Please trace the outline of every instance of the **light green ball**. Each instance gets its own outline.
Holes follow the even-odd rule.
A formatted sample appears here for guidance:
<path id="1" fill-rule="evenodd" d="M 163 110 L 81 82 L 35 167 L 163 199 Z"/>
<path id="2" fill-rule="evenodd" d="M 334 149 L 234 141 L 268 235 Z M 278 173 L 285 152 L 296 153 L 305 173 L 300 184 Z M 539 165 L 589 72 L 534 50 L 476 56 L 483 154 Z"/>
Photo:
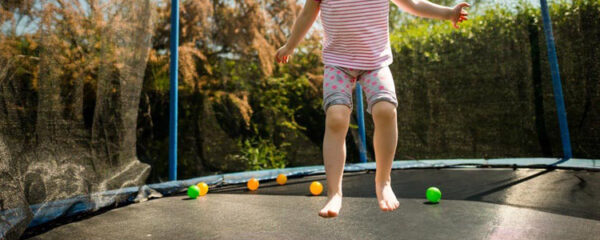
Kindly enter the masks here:
<path id="1" fill-rule="evenodd" d="M 189 197 L 189 198 L 194 199 L 198 197 L 200 193 L 200 189 L 195 185 L 191 185 L 188 189 L 187 193 Z"/>
<path id="2" fill-rule="evenodd" d="M 432 203 L 437 203 L 440 201 L 441 197 L 441 191 L 436 187 L 429 187 L 426 192 L 426 198 Z"/>

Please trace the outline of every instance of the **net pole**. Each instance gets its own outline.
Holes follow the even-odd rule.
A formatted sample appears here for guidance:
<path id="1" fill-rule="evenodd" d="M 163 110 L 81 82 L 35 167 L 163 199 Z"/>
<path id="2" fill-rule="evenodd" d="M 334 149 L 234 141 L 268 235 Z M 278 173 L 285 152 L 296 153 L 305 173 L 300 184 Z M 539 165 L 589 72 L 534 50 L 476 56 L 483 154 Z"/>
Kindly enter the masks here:
<path id="1" fill-rule="evenodd" d="M 572 153 L 569 130 L 567 120 L 567 115 L 564 101 L 557 57 L 556 53 L 555 44 L 552 28 L 551 20 L 549 14 L 547 2 L 546 0 L 540 0 L 541 6 L 541 10 L 546 41 L 548 56 L 551 72 L 554 94 L 557 110 L 560 131 L 560 135 L 562 143 L 564 159 L 569 159 L 572 157 Z"/>
<path id="2" fill-rule="evenodd" d="M 364 116 L 363 103 L 362 90 L 361 86 L 358 82 L 356 85 L 357 111 L 357 117 L 358 127 L 360 142 L 358 147 L 359 149 L 360 162 L 362 163 L 366 163 L 367 162 L 366 151 L 366 138 L 365 131 Z"/>
<path id="3" fill-rule="evenodd" d="M 170 60 L 170 103 L 169 138 L 169 181 L 177 180 L 177 133 L 178 111 L 178 56 L 179 34 L 179 0 L 172 0 L 171 19 L 170 46 L 171 57 Z"/>

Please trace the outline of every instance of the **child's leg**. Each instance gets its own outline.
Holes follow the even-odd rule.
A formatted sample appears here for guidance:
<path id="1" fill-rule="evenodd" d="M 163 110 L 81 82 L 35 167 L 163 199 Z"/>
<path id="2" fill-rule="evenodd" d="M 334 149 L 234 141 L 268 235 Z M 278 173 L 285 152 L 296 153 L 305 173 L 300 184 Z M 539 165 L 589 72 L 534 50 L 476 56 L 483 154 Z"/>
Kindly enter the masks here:
<path id="1" fill-rule="evenodd" d="M 399 203 L 391 188 L 391 179 L 390 175 L 397 144 L 397 125 L 396 106 L 388 102 L 382 101 L 375 104 L 372 109 L 372 114 L 375 126 L 374 137 L 373 141 L 376 159 L 376 192 L 380 208 L 385 211 L 391 211 L 396 209 L 399 205 Z"/>
<path id="2" fill-rule="evenodd" d="M 400 205 L 391 187 L 391 169 L 397 144 L 397 118 L 396 113 L 397 101 L 393 79 L 389 68 L 385 67 L 374 71 L 367 71 L 360 76 L 360 83 L 363 85 L 368 104 L 368 111 L 372 114 L 375 126 L 374 135 L 374 146 L 376 161 L 376 194 L 380 208 L 384 211 L 391 211 L 396 209 Z"/>
<path id="3" fill-rule="evenodd" d="M 345 140 L 349 124 L 351 110 L 347 106 L 341 105 L 334 105 L 329 107 L 326 114 L 326 127 L 323 145 L 323 155 L 326 174 L 327 183 L 328 201 L 324 208 L 319 211 L 319 215 L 323 217 L 333 217 L 337 216 L 341 207 L 342 199 L 342 180 L 346 155 L 346 149 Z"/>
<path id="4" fill-rule="evenodd" d="M 324 75 L 323 88 L 323 106 L 326 113 L 326 126 L 323 147 L 323 155 L 327 181 L 328 200 L 325 206 L 319 211 L 319 215 L 323 217 L 333 217 L 337 216 L 340 210 L 342 201 L 342 180 L 346 154 L 345 138 L 348 130 L 352 106 L 352 92 L 356 71 L 352 71 L 347 69 L 338 67 L 326 66 Z"/>

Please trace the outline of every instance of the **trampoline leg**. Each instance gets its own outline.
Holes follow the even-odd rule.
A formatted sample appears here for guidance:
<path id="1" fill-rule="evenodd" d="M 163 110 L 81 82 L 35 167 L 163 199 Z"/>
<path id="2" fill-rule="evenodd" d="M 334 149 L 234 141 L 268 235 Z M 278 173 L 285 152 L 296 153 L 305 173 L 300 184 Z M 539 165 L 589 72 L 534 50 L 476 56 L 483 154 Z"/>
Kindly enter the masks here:
<path id="1" fill-rule="evenodd" d="M 178 56 L 179 34 L 179 0 L 172 0 L 171 19 L 170 52 L 171 50 L 170 69 L 170 107 L 169 130 L 169 181 L 177 180 L 177 132 L 178 110 Z"/>
<path id="2" fill-rule="evenodd" d="M 572 152 L 570 140 L 570 137 L 567 120 L 567 115 L 564 101 L 557 57 L 551 21 L 549 14 L 547 2 L 546 0 L 540 0 L 543 23 L 546 40 L 549 63 L 550 63 L 551 73 L 555 100 L 556 104 L 560 130 L 560 134 L 562 143 L 564 159 L 568 159 L 572 157 Z"/>
<path id="3" fill-rule="evenodd" d="M 356 95 L 357 101 L 356 99 L 357 104 L 356 105 L 357 117 L 359 136 L 359 141 L 360 143 L 358 147 L 359 148 L 360 162 L 363 163 L 367 162 L 366 151 L 366 138 L 365 131 L 364 116 L 363 103 L 362 90 L 361 86 L 358 82 L 356 85 Z"/>

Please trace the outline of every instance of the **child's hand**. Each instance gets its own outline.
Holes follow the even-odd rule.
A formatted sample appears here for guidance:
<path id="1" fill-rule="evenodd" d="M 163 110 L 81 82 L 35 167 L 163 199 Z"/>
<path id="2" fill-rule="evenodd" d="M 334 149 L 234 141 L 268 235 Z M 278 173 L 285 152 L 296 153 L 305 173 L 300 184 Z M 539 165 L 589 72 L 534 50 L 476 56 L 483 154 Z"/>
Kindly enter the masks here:
<path id="1" fill-rule="evenodd" d="M 452 13 L 450 20 L 455 28 L 459 29 L 458 23 L 460 23 L 463 21 L 467 20 L 468 18 L 467 16 L 468 14 L 466 10 L 464 10 L 462 9 L 466 7 L 470 7 L 470 5 L 468 3 L 464 2 L 458 4 L 453 8 Z"/>
<path id="2" fill-rule="evenodd" d="M 291 54 L 293 53 L 293 48 L 289 48 L 286 43 L 286 45 L 277 50 L 276 57 L 277 62 L 280 63 L 287 63 Z"/>

